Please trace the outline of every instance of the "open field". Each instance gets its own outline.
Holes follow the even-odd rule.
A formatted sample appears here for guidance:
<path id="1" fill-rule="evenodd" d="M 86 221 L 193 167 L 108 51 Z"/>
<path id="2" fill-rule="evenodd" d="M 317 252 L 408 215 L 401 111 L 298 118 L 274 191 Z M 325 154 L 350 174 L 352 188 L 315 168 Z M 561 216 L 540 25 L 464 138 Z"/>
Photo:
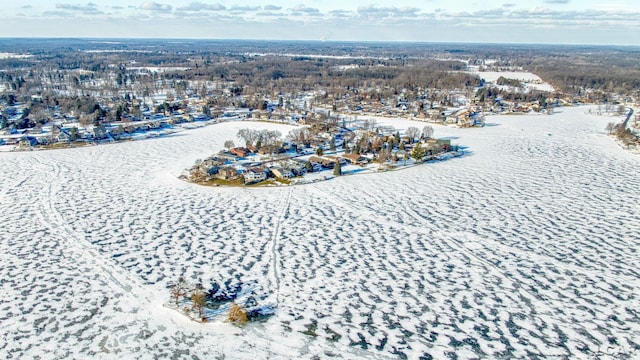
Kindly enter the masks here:
<path id="1" fill-rule="evenodd" d="M 551 92 L 555 91 L 552 85 L 542 81 L 540 77 L 532 73 L 528 72 L 520 72 L 506 71 L 502 72 L 490 71 L 475 71 L 471 73 L 478 75 L 480 78 L 485 80 L 485 81 L 494 83 L 501 77 L 517 80 L 523 82 L 526 88 L 543 91 Z"/>
<path id="2" fill-rule="evenodd" d="M 335 356 L 341 358 L 470 358 L 531 358 L 537 356 L 588 358 L 610 355 L 627 358 L 640 356 L 639 265 L 640 157 L 623 151 L 603 130 L 612 117 L 587 115 L 587 107 L 557 108 L 554 115 L 498 116 L 486 118 L 487 126 L 478 130 L 435 127 L 435 137 L 451 137 L 454 143 L 467 146 L 468 156 L 394 172 L 344 177 L 303 186 L 275 188 L 215 188 L 192 185 L 176 179 L 182 170 L 219 149 L 248 123 L 232 122 L 182 132 L 170 137 L 64 150 L 0 154 L 0 210 L 3 226 L 0 235 L 0 358 L 122 358 L 279 359 Z M 265 322 L 240 329 L 218 321 L 200 325 L 161 305 L 169 300 L 168 284 L 182 274 L 192 281 L 255 280 L 270 293 L 268 301 L 277 306 L 276 315 Z M 387 120 L 397 128 L 423 125 L 406 120 Z M 260 123 L 255 126 L 287 132 L 288 126 Z"/>

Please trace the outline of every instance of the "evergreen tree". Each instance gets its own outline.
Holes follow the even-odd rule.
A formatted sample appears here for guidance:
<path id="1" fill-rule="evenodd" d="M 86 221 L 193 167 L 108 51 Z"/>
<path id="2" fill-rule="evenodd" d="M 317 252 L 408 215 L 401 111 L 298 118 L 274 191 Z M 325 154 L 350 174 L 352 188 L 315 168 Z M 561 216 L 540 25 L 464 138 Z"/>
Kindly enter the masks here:
<path id="1" fill-rule="evenodd" d="M 342 174 L 341 165 L 340 161 L 336 161 L 336 163 L 334 167 L 334 176 L 341 176 Z"/>
<path id="2" fill-rule="evenodd" d="M 417 162 L 422 162 L 424 159 L 425 154 L 425 150 L 423 149 L 419 143 L 417 143 L 413 149 L 411 153 L 411 157 Z"/>
<path id="3" fill-rule="evenodd" d="M 78 138 L 78 128 L 76 127 L 72 127 L 69 131 L 69 140 L 72 141 L 76 141 Z"/>

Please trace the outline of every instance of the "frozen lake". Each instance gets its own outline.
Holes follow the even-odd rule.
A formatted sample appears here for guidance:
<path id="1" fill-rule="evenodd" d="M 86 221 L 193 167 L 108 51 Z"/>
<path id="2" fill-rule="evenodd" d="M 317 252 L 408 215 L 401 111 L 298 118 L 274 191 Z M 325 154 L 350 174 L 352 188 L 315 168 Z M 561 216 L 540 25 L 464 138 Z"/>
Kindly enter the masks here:
<path id="1" fill-rule="evenodd" d="M 390 358 L 496 358 L 640 356 L 639 256 L 640 234 L 640 158 L 626 152 L 603 133 L 607 122 L 621 119 L 586 115 L 587 107 L 557 109 L 554 115 L 488 117 L 485 129 L 435 128 L 435 137 L 451 136 L 454 144 L 466 145 L 470 156 L 383 174 L 365 174 L 291 188 L 207 188 L 181 182 L 176 177 L 183 169 L 218 150 L 248 123 L 232 122 L 184 132 L 173 137 L 67 150 L 0 154 L 0 286 L 0 358 L 223 358 Z M 238 329 L 221 321 L 200 325 L 161 305 L 169 300 L 168 284 L 182 274 L 192 281 L 257 280 L 269 293 L 269 300 L 277 305 L 276 315 L 265 322 Z M 425 125 L 404 120 L 388 120 L 397 128 Z M 254 126 L 287 132 L 289 127 L 262 123 Z"/>

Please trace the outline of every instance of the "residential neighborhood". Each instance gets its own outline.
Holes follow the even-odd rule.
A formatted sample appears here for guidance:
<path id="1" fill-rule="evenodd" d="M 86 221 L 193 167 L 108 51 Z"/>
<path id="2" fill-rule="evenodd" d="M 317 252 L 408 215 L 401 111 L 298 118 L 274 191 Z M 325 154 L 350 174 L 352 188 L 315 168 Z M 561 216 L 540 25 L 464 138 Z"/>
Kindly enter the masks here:
<path id="1" fill-rule="evenodd" d="M 245 146 L 229 148 L 202 160 L 198 160 L 194 166 L 184 172 L 181 178 L 187 181 L 204 185 L 221 186 L 243 186 L 247 185 L 276 186 L 302 184 L 353 174 L 395 170 L 426 162 L 442 160 L 463 155 L 465 151 L 458 145 L 452 145 L 450 139 L 433 139 L 433 128 L 428 124 L 421 130 L 410 126 L 403 135 L 391 128 L 384 127 L 385 131 L 365 129 L 361 126 L 346 128 L 338 126 L 328 127 L 328 131 L 314 132 L 320 127 L 306 127 L 293 129 L 284 140 L 280 138 L 272 138 L 268 145 L 257 147 L 250 141 Z M 258 143 L 262 143 L 270 132 L 243 129 L 238 132 L 238 139 L 255 138 Z"/>

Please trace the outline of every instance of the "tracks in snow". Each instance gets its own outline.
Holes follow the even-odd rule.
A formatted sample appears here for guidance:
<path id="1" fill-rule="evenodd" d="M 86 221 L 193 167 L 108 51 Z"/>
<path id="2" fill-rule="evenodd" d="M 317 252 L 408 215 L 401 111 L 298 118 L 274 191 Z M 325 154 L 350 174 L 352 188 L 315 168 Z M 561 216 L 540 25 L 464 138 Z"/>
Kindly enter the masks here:
<path id="1" fill-rule="evenodd" d="M 59 188 L 60 181 L 51 182 L 40 192 L 39 201 L 36 208 L 37 215 L 43 226 L 49 229 L 53 235 L 59 238 L 64 245 L 63 256 L 73 258 L 79 264 L 89 267 L 98 267 L 103 278 L 114 290 L 129 294 L 136 289 L 141 289 L 141 285 L 136 280 L 128 275 L 108 258 L 101 255 L 94 249 L 92 244 L 74 230 L 56 208 L 55 200 L 60 196 L 72 196 L 72 194 L 62 194 Z M 56 179 L 63 175 L 59 162 L 52 162 L 52 178 Z M 150 303 L 150 299 L 144 292 L 137 290 L 137 294 L 133 294 L 138 301 L 144 299 Z M 44 164 L 39 157 L 37 161 Z"/>
<path id="2" fill-rule="evenodd" d="M 278 269 L 278 245 L 281 232 L 281 224 L 286 219 L 290 204 L 293 187 L 290 187 L 287 191 L 277 219 L 271 240 L 271 246 L 270 250 L 271 254 L 271 273 L 270 278 L 271 286 L 274 290 L 276 297 L 276 304 L 279 304 L 280 300 L 279 298 L 280 294 L 280 277 Z"/>

